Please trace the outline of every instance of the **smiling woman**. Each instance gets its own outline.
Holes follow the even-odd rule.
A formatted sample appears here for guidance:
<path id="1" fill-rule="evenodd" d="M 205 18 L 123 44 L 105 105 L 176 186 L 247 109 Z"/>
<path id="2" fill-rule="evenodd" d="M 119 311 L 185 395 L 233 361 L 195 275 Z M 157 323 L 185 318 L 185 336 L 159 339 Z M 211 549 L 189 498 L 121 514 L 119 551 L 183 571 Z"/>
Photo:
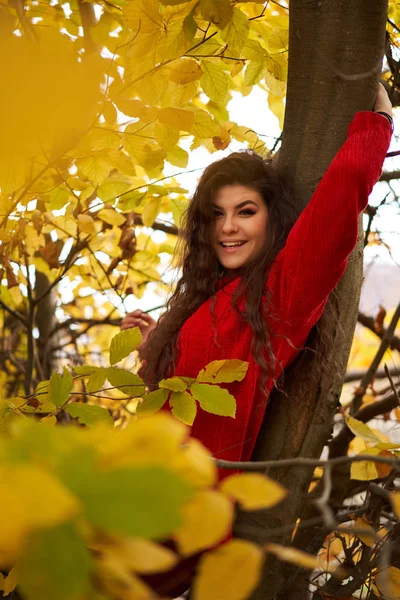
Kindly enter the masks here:
<path id="1" fill-rule="evenodd" d="M 226 273 L 233 273 L 251 261 L 257 259 L 266 243 L 268 211 L 261 194 L 254 189 L 241 185 L 227 185 L 218 190 L 215 199 L 215 212 L 215 232 L 214 247 L 219 261 Z"/>
<path id="2" fill-rule="evenodd" d="M 199 410 L 192 427 L 192 435 L 202 441 L 217 458 L 237 461 L 250 460 L 257 438 L 270 392 L 285 369 L 305 347 L 309 334 L 322 315 L 329 295 L 342 276 L 358 236 L 358 216 L 364 209 L 373 186 L 379 178 L 391 135 L 390 119 L 378 112 L 391 113 L 391 104 L 383 88 L 379 87 L 374 112 L 367 111 L 356 114 L 349 128 L 347 140 L 332 162 L 305 210 L 298 217 L 294 194 L 287 182 L 286 176 L 252 151 L 237 152 L 212 164 L 204 171 L 186 213 L 181 241 L 182 275 L 164 313 L 157 324 L 140 324 L 140 314 L 134 317 L 146 336 L 140 352 L 143 363 L 141 374 L 147 383 L 157 384 L 162 379 L 173 375 L 196 377 L 201 369 L 214 360 L 238 359 L 249 363 L 245 379 L 225 385 L 236 399 L 237 411 L 234 420 Z"/>

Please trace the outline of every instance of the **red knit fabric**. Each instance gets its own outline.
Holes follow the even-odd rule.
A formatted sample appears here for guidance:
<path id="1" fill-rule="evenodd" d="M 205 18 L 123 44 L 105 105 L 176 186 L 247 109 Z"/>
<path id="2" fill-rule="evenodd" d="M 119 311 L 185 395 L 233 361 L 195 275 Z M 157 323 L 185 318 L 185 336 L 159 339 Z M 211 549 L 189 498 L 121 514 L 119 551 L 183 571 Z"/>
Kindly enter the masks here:
<path id="1" fill-rule="evenodd" d="M 266 279 L 266 286 L 271 296 L 271 303 L 267 317 L 273 351 L 279 365 L 276 376 L 294 359 L 304 344 L 311 329 L 321 316 L 329 294 L 343 275 L 349 255 L 355 246 L 358 233 L 358 217 L 367 204 L 369 194 L 380 176 L 383 162 L 390 142 L 391 128 L 386 118 L 372 112 L 361 112 L 356 114 L 349 128 L 347 140 L 335 157 L 307 206 L 301 214 L 289 235 L 285 246 L 274 262 Z M 251 458 L 267 404 L 256 387 L 259 369 L 251 353 L 252 332 L 249 325 L 243 321 L 232 307 L 231 298 L 240 281 L 239 277 L 229 282 L 222 280 L 216 295 L 215 313 L 216 344 L 210 308 L 211 299 L 205 302 L 183 325 L 178 340 L 178 357 L 175 375 L 196 377 L 201 369 L 211 361 L 225 359 L 240 359 L 249 363 L 248 371 L 243 381 L 225 385 L 237 400 L 236 418 L 216 416 L 199 409 L 191 433 L 205 445 L 216 458 L 247 461 Z M 271 379 L 267 384 L 268 395 L 273 384 Z M 232 472 L 226 471 L 220 474 L 220 479 Z"/>

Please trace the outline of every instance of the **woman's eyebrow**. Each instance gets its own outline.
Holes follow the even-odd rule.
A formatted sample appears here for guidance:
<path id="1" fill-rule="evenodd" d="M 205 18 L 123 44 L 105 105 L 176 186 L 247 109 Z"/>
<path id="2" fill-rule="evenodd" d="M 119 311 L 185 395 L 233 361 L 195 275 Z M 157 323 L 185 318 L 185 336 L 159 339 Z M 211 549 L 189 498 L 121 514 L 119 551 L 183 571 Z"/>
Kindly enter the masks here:
<path id="1" fill-rule="evenodd" d="M 234 207 L 234 208 L 239 209 L 244 207 L 245 205 L 252 204 L 257 207 L 258 207 L 258 204 L 255 202 L 251 200 L 245 200 Z M 215 208 L 221 209 L 222 208 L 218 205 L 214 203 L 211 205 Z"/>

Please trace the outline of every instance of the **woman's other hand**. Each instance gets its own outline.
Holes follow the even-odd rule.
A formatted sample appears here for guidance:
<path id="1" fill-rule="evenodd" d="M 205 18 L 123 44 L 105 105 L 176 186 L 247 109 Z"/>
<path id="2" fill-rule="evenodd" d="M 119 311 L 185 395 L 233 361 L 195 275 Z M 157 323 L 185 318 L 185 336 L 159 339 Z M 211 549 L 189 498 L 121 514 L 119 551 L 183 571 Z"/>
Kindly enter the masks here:
<path id="1" fill-rule="evenodd" d="M 129 329 L 137 326 L 140 330 L 142 335 L 142 342 L 140 346 L 143 346 L 146 342 L 151 331 L 156 327 L 157 323 L 149 314 L 138 309 L 134 311 L 126 314 L 121 323 L 121 330 Z"/>
<path id="2" fill-rule="evenodd" d="M 391 102 L 384 86 L 379 82 L 377 93 L 373 110 L 376 112 L 384 112 L 388 114 L 391 118 L 393 115 L 392 103 Z"/>

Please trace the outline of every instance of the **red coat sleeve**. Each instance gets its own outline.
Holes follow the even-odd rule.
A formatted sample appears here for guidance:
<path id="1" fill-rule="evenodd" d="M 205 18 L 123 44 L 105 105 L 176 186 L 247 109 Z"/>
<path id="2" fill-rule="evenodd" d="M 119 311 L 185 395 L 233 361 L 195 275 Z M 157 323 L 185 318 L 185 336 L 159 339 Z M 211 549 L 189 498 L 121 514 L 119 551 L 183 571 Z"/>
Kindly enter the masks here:
<path id="1" fill-rule="evenodd" d="M 335 156 L 307 206 L 302 213 L 289 234 L 286 245 L 277 258 L 274 265 L 275 276 L 270 278 L 274 283 L 273 295 L 278 295 L 283 317 L 291 324 L 301 323 L 312 327 L 321 315 L 328 296 L 343 275 L 349 255 L 355 246 L 358 234 L 358 217 L 367 205 L 369 195 L 380 176 L 382 167 L 391 138 L 391 128 L 386 118 L 373 112 L 361 112 L 356 114 L 349 127 L 347 140 Z"/>

